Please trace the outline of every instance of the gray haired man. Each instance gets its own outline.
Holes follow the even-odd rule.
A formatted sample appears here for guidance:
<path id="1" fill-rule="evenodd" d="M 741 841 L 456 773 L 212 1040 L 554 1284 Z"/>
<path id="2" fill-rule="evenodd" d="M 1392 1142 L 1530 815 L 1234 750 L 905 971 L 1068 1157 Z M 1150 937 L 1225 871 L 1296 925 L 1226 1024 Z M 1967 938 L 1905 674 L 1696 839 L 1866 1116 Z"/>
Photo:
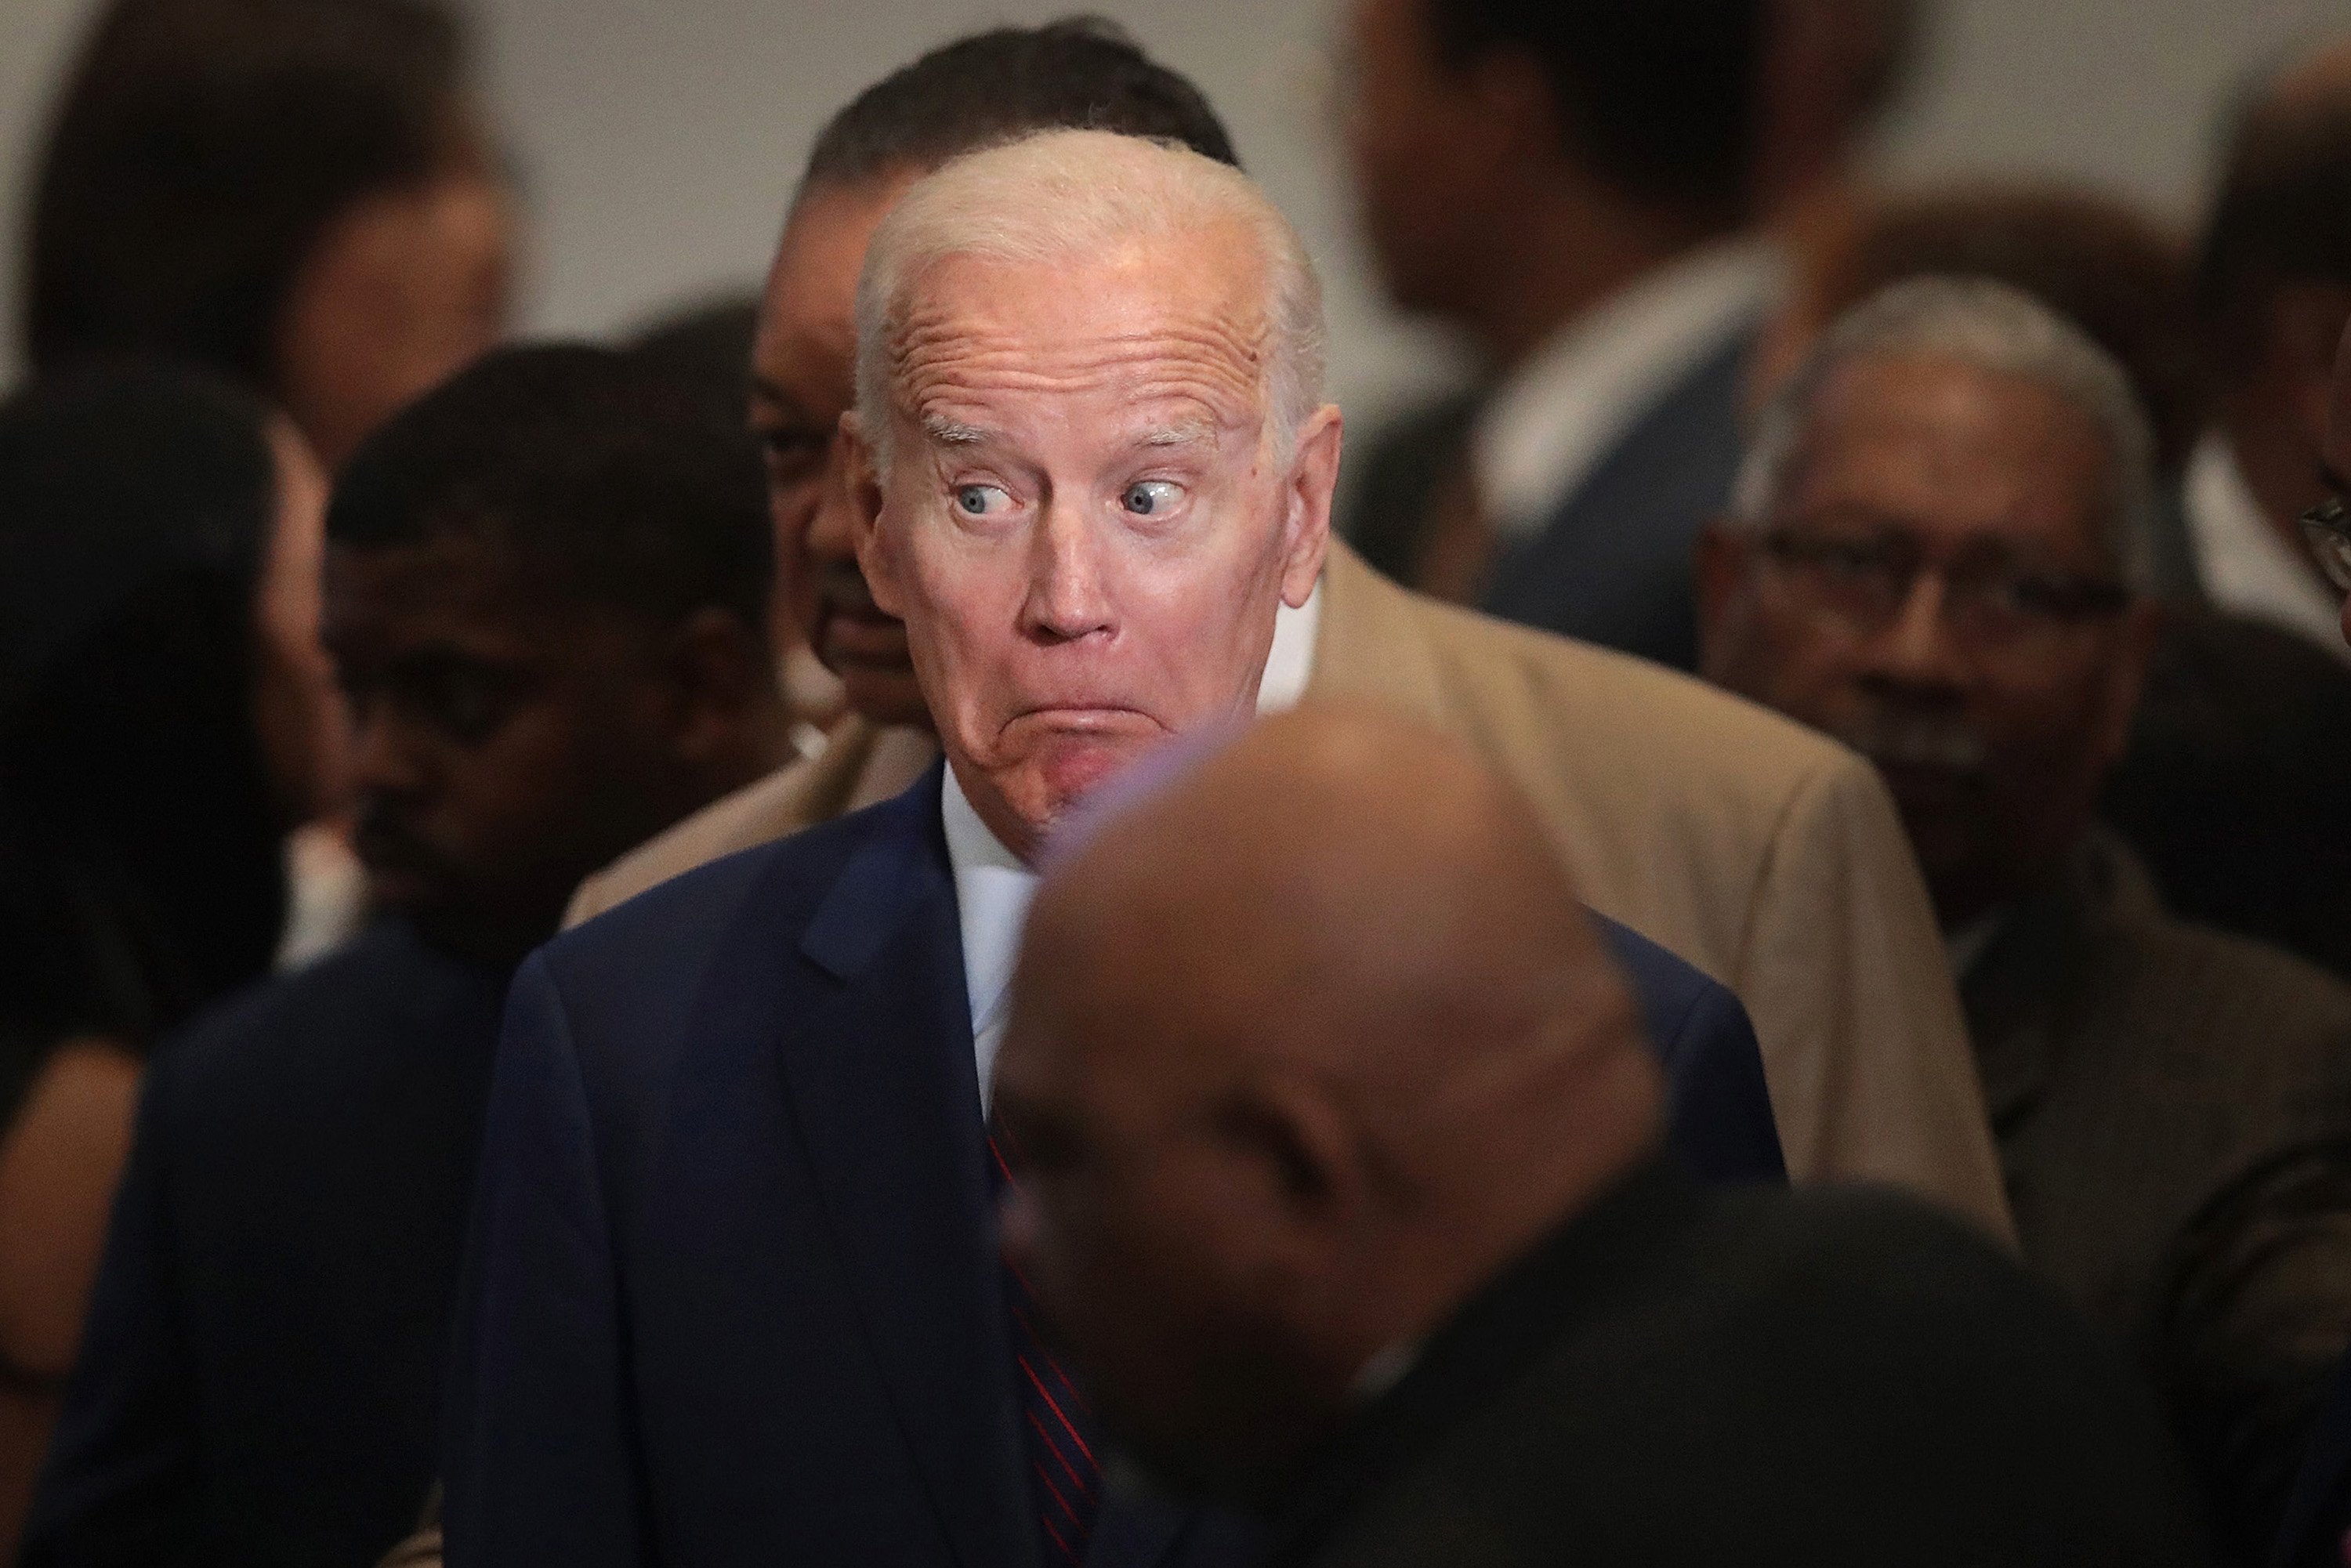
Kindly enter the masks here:
<path id="1" fill-rule="evenodd" d="M 1704 669 L 1713 680 L 1842 737 L 1876 761 L 1893 789 L 1946 929 L 2026 1259 L 2143 1358 L 2168 1395 L 2233 1531 L 2257 1544 L 2289 1470 L 2313 1383 L 2351 1322 L 2351 1209 L 2276 1161 L 2287 1151 L 2351 1129 L 2351 991 L 2287 955 L 2169 919 L 2143 869 L 2094 820 L 2100 788 L 2131 726 L 2157 620 L 2144 591 L 2150 435 L 2121 371 L 2075 328 L 2022 295 L 1981 280 L 1925 279 L 1887 290 L 1837 324 L 1764 416 L 1727 517 L 1701 546 Z"/>

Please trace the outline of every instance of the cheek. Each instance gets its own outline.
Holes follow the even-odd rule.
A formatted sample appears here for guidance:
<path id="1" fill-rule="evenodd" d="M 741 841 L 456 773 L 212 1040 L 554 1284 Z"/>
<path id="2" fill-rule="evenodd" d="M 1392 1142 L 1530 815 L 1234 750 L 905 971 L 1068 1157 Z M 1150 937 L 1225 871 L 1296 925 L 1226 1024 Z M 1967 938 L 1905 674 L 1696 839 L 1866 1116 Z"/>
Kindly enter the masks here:
<path id="1" fill-rule="evenodd" d="M 1727 680 L 1741 693 L 1801 722 L 1820 726 L 1827 724 L 1852 692 L 1860 670 L 1855 641 L 1821 625 L 1817 617 L 1783 603 L 1767 589 L 1750 595 L 1731 620 Z"/>
<path id="2" fill-rule="evenodd" d="M 486 861 L 513 864 L 535 859 L 542 843 L 561 836 L 559 823 L 585 807 L 582 799 L 620 785 L 568 714 L 554 705 L 532 705 L 517 711 L 479 745 L 449 748 L 440 821 L 452 839 L 476 848 Z"/>

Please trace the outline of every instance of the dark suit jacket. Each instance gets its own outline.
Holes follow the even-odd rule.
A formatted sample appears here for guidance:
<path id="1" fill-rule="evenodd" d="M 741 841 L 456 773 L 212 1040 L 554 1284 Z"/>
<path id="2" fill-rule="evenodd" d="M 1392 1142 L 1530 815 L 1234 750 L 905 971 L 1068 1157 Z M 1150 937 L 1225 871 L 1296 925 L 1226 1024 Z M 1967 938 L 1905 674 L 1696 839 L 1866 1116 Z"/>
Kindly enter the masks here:
<path id="1" fill-rule="evenodd" d="M 1748 323 L 1711 351 L 1632 426 L 1531 538 L 1503 546 L 1493 564 L 1479 608 L 1505 619 L 1636 654 L 1681 670 L 1696 668 L 1697 644 L 1693 557 L 1698 534 L 1728 500 L 1742 449 L 1739 407 L 1756 329 Z M 1411 582 L 1426 544 L 1430 506 L 1443 476 L 1462 461 L 1478 400 L 1453 396 L 1407 416 L 1373 440 L 1349 486 L 1348 534 L 1370 560 L 1400 581 Z"/>
<path id="2" fill-rule="evenodd" d="M 1961 989 L 2026 1260 L 2140 1360 L 2173 1405 L 2193 1462 L 2212 1490 L 2224 1534 L 2257 1558 L 2275 1524 L 2320 1382 L 2351 1332 L 2351 1215 L 2346 1198 L 2276 1163 L 2306 1145 L 2351 1134 L 2351 988 L 2278 950 L 2168 918 L 2130 852 L 2102 831 L 2084 845 L 2043 894 L 2011 909 Z"/>
<path id="3" fill-rule="evenodd" d="M 455 1362 L 446 1452 L 448 1549 L 453 1568 L 646 1564 L 1020 1565 L 1037 1558 L 992 1214 L 956 907 L 933 771 L 899 800 L 686 874 L 569 934 L 528 960 L 517 978 L 497 1066 Z M 1649 1009 L 1693 1061 L 1753 1061 L 1754 1046 L 1734 998 L 1656 949 L 1625 937 Z M 1241 1562 L 1249 1547 L 1222 1522 L 1113 1497 L 1098 1527 L 1089 1562 L 1124 1568 Z M 1768 1106 L 1757 1103 L 1742 1147 L 1771 1135 Z"/>
<path id="4" fill-rule="evenodd" d="M 1745 370 L 1756 340 L 1750 324 L 1715 349 L 1628 431 L 1532 538 L 1503 549 L 1495 563 L 1479 608 L 1501 618 L 1622 650 L 1685 671 L 1697 667 L 1694 550 L 1700 532 L 1728 501 L 1742 450 L 1740 413 Z"/>
<path id="5" fill-rule="evenodd" d="M 1957 1225 L 1897 1197 L 1860 1191 L 1707 1190 L 1663 1166 L 1640 1173 L 1517 1265 L 1424 1346 L 1411 1371 L 1324 1452 L 1276 1524 L 1273 1564 L 1318 1568 L 1716 1568 L 1744 1563 L 1813 1568 L 2168 1568 L 2206 1562 L 2189 1488 L 2154 1406 L 2125 1367 L 2053 1295 Z"/>
<path id="6" fill-rule="evenodd" d="M 441 956 L 399 923 L 383 923 L 345 952 L 234 1000 L 154 1054 L 77 1368 L 25 1542 L 26 1564 L 204 1563 L 364 1568 L 412 1529 L 435 1468 L 448 1326 L 506 977 Z"/>

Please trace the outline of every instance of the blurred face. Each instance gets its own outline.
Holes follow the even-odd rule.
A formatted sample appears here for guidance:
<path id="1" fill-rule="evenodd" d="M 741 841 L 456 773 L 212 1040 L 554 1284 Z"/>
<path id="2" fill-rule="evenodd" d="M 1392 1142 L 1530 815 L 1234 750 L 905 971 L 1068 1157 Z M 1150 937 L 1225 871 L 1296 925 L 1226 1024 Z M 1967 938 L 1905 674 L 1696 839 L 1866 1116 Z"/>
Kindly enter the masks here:
<path id="1" fill-rule="evenodd" d="M 1851 363 L 1824 388 L 1782 503 L 1761 536 L 1715 534 L 1700 558 L 1708 677 L 1845 740 L 1878 763 L 1895 796 L 1947 925 L 1961 925 L 2033 885 L 2086 828 L 2102 779 L 2124 746 L 2154 629 L 2153 612 L 2128 600 L 2101 540 L 2103 449 L 2093 421 L 2038 384 L 1934 358 L 1886 358 Z"/>
<path id="2" fill-rule="evenodd" d="M 855 286 L 872 233 L 915 175 L 913 172 L 866 187 L 814 186 L 803 194 L 788 222 L 768 281 L 755 348 L 751 420 L 764 447 L 781 585 L 796 633 L 844 684 L 851 706 L 881 723 L 929 725 L 901 622 L 875 606 L 858 565 L 841 419 L 854 401 Z"/>
<path id="3" fill-rule="evenodd" d="M 503 329 L 509 304 L 515 224 L 509 191 L 485 172 L 450 172 L 413 189 L 385 192 L 361 199 L 336 217 L 319 238 L 294 282 L 277 324 L 277 359 L 282 402 L 330 471 L 381 421 L 471 361 L 496 341 Z"/>
<path id="4" fill-rule="evenodd" d="M 279 421 L 269 432 L 277 484 L 278 509 L 264 563 L 256 610 L 259 635 L 256 706 L 263 747 L 278 796 L 289 821 L 305 821 L 339 813 L 346 802 L 348 739 L 342 706 L 321 637 L 326 477 L 292 426 Z"/>
<path id="5" fill-rule="evenodd" d="M 1442 66 L 1425 18 L 1424 0 L 1354 0 L 1347 47 L 1351 68 L 1344 124 L 1364 231 L 1393 300 L 1406 310 L 1445 311 L 1473 275 L 1496 182 L 1511 162 L 1510 129 L 1483 103 L 1468 78 Z"/>
<path id="6" fill-rule="evenodd" d="M 1259 376 L 1264 343 L 1256 258 L 1240 235 L 1214 232 L 1061 264 L 1015 266 L 950 257 L 914 281 L 897 350 L 887 473 L 860 481 L 860 555 L 880 606 L 907 622 L 913 660 L 945 748 L 972 804 L 1008 846 L 1026 856 L 1051 821 L 1119 766 L 1170 736 L 1251 711 L 1280 603 L 1303 604 L 1322 567 L 1340 436 L 1336 409 L 1322 410 L 1280 465 Z"/>
<path id="7" fill-rule="evenodd" d="M 676 698 L 663 674 L 653 633 L 618 613 L 565 603 L 504 554 L 477 541 L 443 539 L 379 549 L 329 549 L 326 637 L 352 714 L 357 850 L 372 874 L 379 900 L 451 948 L 485 959 L 512 961 L 551 935 L 577 882 L 681 813 L 681 763 L 670 731 Z"/>
<path id="8" fill-rule="evenodd" d="M 1166 1483 L 1229 1500 L 1264 1504 L 1341 1411 L 1354 1365 L 1317 1366 L 1316 1338 L 1294 1321 L 1318 1300 L 1324 1226 L 1230 1098 L 1204 1058 L 1220 1026 L 1165 1007 L 1165 967 L 1132 953 L 1123 964 L 1087 956 L 1024 975 L 995 1076 L 995 1111 L 1019 1166 L 1002 1217 L 1006 1259 L 1029 1287 L 1051 1332 L 1070 1348 L 1098 1408 L 1133 1454 Z M 1134 980 L 1158 981 L 1152 996 Z"/>

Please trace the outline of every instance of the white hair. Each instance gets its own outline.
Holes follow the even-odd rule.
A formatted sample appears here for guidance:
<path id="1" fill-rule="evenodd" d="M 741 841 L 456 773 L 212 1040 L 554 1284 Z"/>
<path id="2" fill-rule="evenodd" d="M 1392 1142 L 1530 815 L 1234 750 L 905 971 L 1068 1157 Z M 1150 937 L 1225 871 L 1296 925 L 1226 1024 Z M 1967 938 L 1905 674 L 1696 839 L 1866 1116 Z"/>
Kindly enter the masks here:
<path id="1" fill-rule="evenodd" d="M 883 220 L 869 246 L 857 291 L 857 409 L 868 439 L 885 466 L 899 333 L 911 293 L 929 270 L 950 257 L 971 257 L 1012 264 L 1052 263 L 1102 254 L 1123 244 L 1236 227 L 1252 238 L 1261 261 L 1264 332 L 1263 391 L 1278 456 L 1286 464 L 1302 427 L 1322 405 L 1326 334 L 1320 281 L 1295 229 L 1259 188 L 1240 171 L 1174 143 L 1094 131 L 1060 130 L 1039 132 L 955 159 L 912 186 Z"/>
<path id="2" fill-rule="evenodd" d="M 2108 508 L 2103 542 L 2124 582 L 2142 593 L 2152 588 L 2152 515 L 2156 503 L 2155 440 L 2148 417 L 2126 372 L 2084 330 L 2033 298 L 2008 285 L 1977 277 L 1924 277 L 1896 284 L 1854 308 L 1833 326 L 1761 414 L 1733 488 L 1729 516 L 1733 525 L 1754 531 L 1767 526 L 1791 480 L 1823 390 L 1839 370 L 1859 360 L 1929 356 L 2034 382 L 2064 399 L 2094 422 L 2105 449 Z"/>

